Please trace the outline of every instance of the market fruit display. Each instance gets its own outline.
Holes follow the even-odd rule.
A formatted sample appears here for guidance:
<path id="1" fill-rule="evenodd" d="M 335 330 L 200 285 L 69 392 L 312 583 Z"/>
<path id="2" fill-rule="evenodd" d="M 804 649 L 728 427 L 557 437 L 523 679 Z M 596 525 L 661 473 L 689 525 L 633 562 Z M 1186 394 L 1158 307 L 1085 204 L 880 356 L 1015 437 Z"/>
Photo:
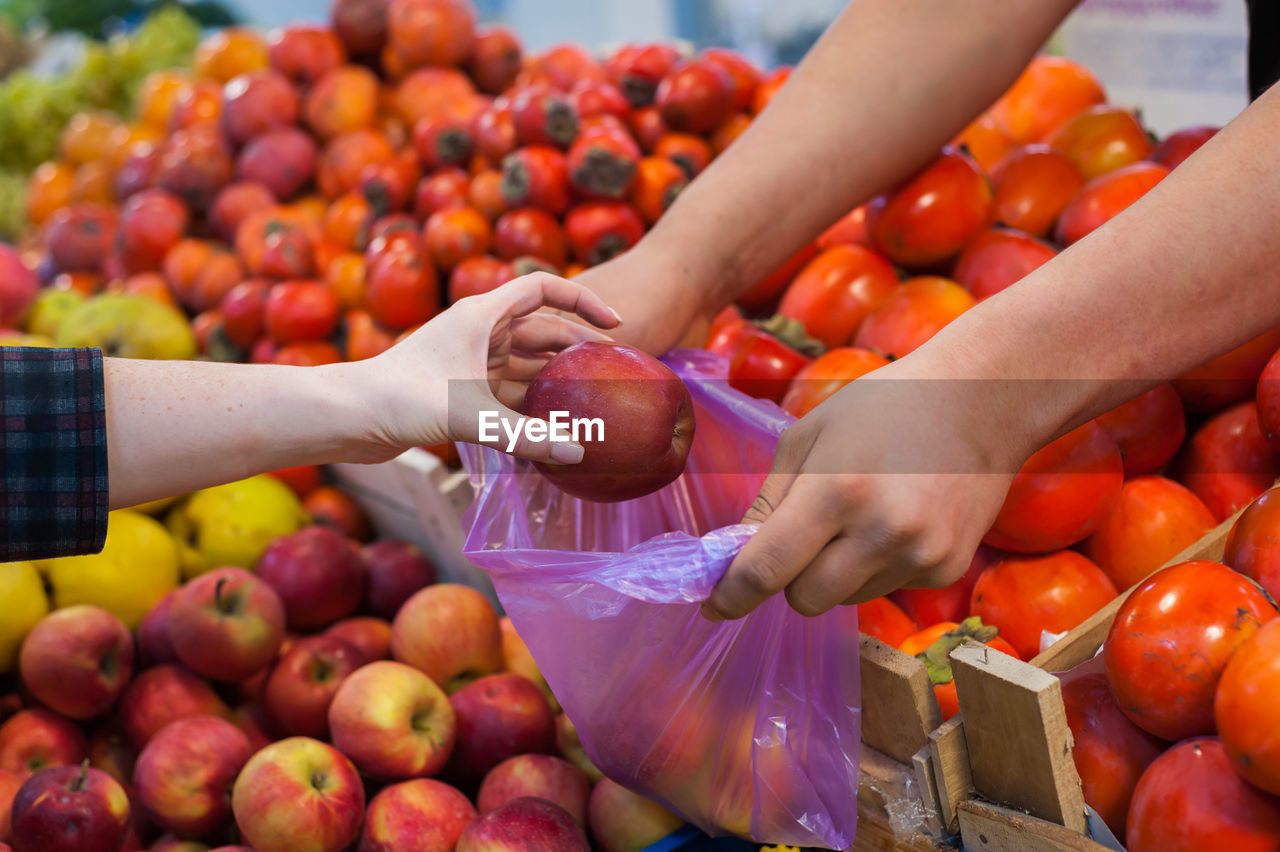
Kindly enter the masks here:
<path id="1" fill-rule="evenodd" d="M 329 527 L 308 526 L 270 541 L 249 568 L 227 566 L 196 574 L 164 594 L 131 627 L 101 606 L 36 607 L 19 649 L 13 689 L 0 702 L 0 814 L 12 811 L 12 825 L 0 820 L 0 842 L 22 850 L 89 849 L 73 839 L 77 831 L 101 841 L 101 850 L 276 850 L 523 849 L 524 839 L 539 837 L 556 849 L 640 849 L 683 825 L 679 817 L 617 785 L 592 795 L 600 780 L 520 637 L 483 594 L 471 587 L 436 581 L 436 565 L 409 543 L 385 538 L 356 547 Z M 295 557 L 298 537 L 315 536 L 366 571 L 365 561 L 389 561 L 402 602 L 387 622 L 384 587 L 355 586 L 352 606 L 340 609 L 276 563 Z M 171 549 L 166 565 L 177 583 L 176 547 L 161 522 L 146 518 Z M 304 470 L 282 474 L 309 493 L 321 485 Z M 18 584 L 29 574 L 40 583 L 39 567 L 13 562 Z M 195 494 L 167 508 L 182 513 Z M 285 629 L 287 611 L 303 626 Z M 276 585 L 299 590 L 286 599 Z"/>
<path id="2" fill-rule="evenodd" d="M 733 51 L 630 43 L 602 55 L 572 44 L 529 53 L 513 31 L 481 24 L 465 0 L 336 0 L 328 24 L 214 31 L 200 41 L 173 16 L 99 50 L 72 77 L 47 83 L 16 74 L 0 90 L 0 229 L 15 243 L 0 247 L 0 344 L 102 346 L 110 355 L 311 365 L 373 357 L 452 303 L 538 268 L 570 276 L 628 250 L 766 107 L 790 69 L 757 69 Z M 408 834 L 448 847 L 484 844 L 501 826 L 536 822 L 569 849 L 586 832 L 600 849 L 639 849 L 673 830 L 677 818 L 599 776 L 511 624 L 477 590 L 438 581 L 432 561 L 402 542 L 378 542 L 352 501 L 306 469 L 205 490 L 148 513 L 114 512 L 103 554 L 0 566 L 0 670 L 24 685 L 0 727 L 0 786 L 85 760 L 116 778 L 132 801 L 129 830 L 159 850 L 188 840 L 258 849 L 392 849 Z M 1260 497 L 1280 474 L 1278 410 L 1271 381 L 1280 333 L 1275 329 L 1061 436 L 1026 461 L 968 573 L 946 590 L 904 590 L 856 608 L 862 631 L 924 659 L 945 716 L 958 709 L 944 649 L 973 640 L 1025 658 L 1137 583 L 1122 617 L 1144 629 L 1108 640 L 1106 690 L 1071 710 L 1087 799 L 1118 832 L 1129 822 L 1131 852 L 1165 847 L 1166 798 L 1181 795 L 1205 831 L 1274 831 L 1272 751 L 1256 721 L 1267 680 L 1273 608 L 1250 580 L 1273 592 L 1268 495 L 1234 529 L 1224 563 L 1147 576 L 1207 529 Z M 849 210 L 715 319 L 704 346 L 727 361 L 730 385 L 802 417 L 847 385 L 919 347 L 958 316 L 1019 281 L 1142 197 L 1217 132 L 1200 126 L 1152 140 L 1131 105 L 1113 103 L 1089 69 L 1060 57 L 1038 56 L 997 101 L 901 185 Z M 638 419 L 654 443 L 604 466 L 655 472 L 644 492 L 679 476 L 692 434 L 678 393 L 652 403 Z M 620 485 L 584 486 L 585 468 L 544 471 L 571 493 L 609 501 L 637 496 Z M 98 659 L 94 684 L 71 699 L 59 692 L 58 665 Z M 201 788 L 200 813 L 174 814 L 170 772 Z M 165 732 L 183 724 L 187 748 L 225 756 L 196 773 Z M 1162 616 L 1139 608 L 1155 595 L 1207 603 Z M 1169 647 L 1163 679 L 1133 662 Z M 594 784 L 583 817 L 579 783 L 555 753 Z M 1196 800 L 1190 777 L 1234 798 Z M 572 395 L 563 388 L 528 401 L 557 408 Z M 1119 750 L 1120 772 L 1088 763 Z M 131 674 L 121 635 L 132 635 Z"/>

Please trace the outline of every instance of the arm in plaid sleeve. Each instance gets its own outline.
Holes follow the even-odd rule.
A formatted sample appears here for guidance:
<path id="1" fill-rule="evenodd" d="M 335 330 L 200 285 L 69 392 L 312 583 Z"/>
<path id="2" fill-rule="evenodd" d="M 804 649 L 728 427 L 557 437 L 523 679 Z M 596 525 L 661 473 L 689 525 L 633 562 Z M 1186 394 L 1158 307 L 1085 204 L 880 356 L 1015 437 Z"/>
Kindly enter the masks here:
<path id="1" fill-rule="evenodd" d="M 106 535 L 108 511 L 108 483 L 103 360 L 97 349 L 55 349 L 0 347 L 0 475 L 3 479 L 3 494 L 0 498 L 0 561 L 43 558 L 97 552 L 102 548 Z"/>

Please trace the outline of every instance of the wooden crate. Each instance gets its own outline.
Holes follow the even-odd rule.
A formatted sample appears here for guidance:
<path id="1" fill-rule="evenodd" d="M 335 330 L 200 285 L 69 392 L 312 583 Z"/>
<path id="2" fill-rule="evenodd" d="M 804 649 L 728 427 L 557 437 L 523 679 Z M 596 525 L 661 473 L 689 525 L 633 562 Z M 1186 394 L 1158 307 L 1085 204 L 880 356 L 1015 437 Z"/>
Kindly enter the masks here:
<path id="1" fill-rule="evenodd" d="M 969 720 L 964 727 L 973 795 L 958 807 L 959 827 L 967 852 L 1037 852 L 1041 850 L 1068 850 L 1072 852 L 1106 852 L 1109 848 L 1087 837 L 1085 802 L 1071 753 L 1072 738 L 1067 722 L 1058 675 L 1094 659 L 1131 587 L 1028 663 L 975 644 L 959 647 L 951 655 L 962 716 Z M 1229 530 L 1239 516 L 1238 512 L 1161 567 L 1194 559 L 1222 560 Z"/>

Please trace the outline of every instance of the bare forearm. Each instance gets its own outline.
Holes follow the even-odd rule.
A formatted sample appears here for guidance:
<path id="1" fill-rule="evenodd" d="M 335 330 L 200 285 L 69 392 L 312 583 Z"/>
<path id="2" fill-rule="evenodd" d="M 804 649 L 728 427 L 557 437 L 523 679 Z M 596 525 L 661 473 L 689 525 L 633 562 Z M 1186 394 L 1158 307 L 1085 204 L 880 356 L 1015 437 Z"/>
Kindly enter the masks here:
<path id="1" fill-rule="evenodd" d="M 346 365 L 319 368 L 106 359 L 105 372 L 111 507 L 118 508 L 288 466 L 340 460 L 355 454 L 361 426 L 353 420 L 363 409 L 342 373 Z"/>
<path id="2" fill-rule="evenodd" d="M 944 374 L 1028 381 L 1011 384 L 1016 401 L 1008 409 L 1025 412 L 1027 432 L 1046 440 L 1124 401 L 1147 387 L 1176 376 L 1280 324 L 1280 173 L 1274 169 L 1274 129 L 1280 122 L 1280 92 L 1273 91 L 1263 97 L 1132 207 L 1025 279 L 957 319 L 917 353 Z"/>
<path id="3" fill-rule="evenodd" d="M 738 141 L 686 190 L 645 240 L 671 261 L 682 278 L 709 285 L 709 309 L 718 309 L 762 278 L 842 214 L 912 174 L 937 155 L 938 149 L 1005 90 L 1077 0 L 947 0 L 854 0 L 831 26 L 769 106 Z"/>

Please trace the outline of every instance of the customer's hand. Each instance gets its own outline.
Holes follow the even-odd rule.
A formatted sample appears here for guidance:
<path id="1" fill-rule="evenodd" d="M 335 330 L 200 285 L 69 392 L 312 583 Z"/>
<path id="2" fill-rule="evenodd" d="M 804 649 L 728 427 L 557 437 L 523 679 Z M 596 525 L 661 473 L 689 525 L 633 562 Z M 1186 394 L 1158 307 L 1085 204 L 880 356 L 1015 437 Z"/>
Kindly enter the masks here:
<path id="1" fill-rule="evenodd" d="M 487 293 L 463 299 L 393 348 L 375 358 L 349 365 L 349 375 L 366 388 L 371 424 L 366 462 L 390 459 L 409 447 L 434 445 L 450 441 L 480 442 L 480 413 L 488 411 L 513 424 L 521 417 L 517 412 L 529 382 L 555 352 L 582 341 L 610 339 L 594 328 L 541 308 L 557 309 L 602 329 L 616 328 L 620 322 L 607 303 L 585 286 L 545 273 L 532 273 Z M 581 460 L 582 448 L 572 444 L 531 441 L 522 432 L 511 451 L 513 455 L 533 460 L 571 463 Z M 499 444 L 486 444 L 508 450 L 505 433 Z"/>

